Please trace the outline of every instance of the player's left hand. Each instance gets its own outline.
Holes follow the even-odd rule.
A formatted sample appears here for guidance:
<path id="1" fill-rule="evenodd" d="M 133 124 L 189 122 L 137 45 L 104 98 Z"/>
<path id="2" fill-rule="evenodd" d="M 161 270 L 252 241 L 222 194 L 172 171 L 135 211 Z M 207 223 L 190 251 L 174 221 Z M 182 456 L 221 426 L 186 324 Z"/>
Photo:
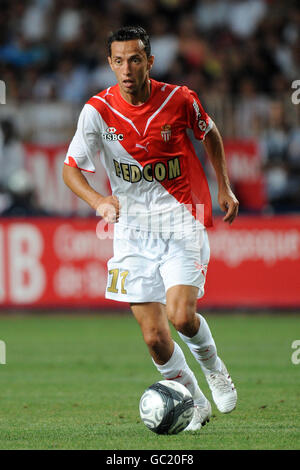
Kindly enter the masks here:
<path id="1" fill-rule="evenodd" d="M 221 189 L 219 192 L 218 201 L 221 208 L 226 214 L 223 219 L 224 222 L 228 222 L 230 224 L 233 222 L 237 215 L 238 214 L 239 202 L 232 191 L 228 186 L 226 189 Z"/>

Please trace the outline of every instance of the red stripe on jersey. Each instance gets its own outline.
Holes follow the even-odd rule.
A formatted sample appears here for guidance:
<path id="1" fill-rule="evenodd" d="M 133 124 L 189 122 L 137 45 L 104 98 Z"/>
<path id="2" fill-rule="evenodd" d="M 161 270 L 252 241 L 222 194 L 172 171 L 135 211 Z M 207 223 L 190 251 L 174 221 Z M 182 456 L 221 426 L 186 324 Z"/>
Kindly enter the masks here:
<path id="1" fill-rule="evenodd" d="M 79 170 L 89 172 L 91 173 L 95 173 L 95 172 L 78 167 L 78 166 L 74 158 L 70 156 L 67 157 L 68 161 L 69 162 L 64 162 L 65 165 L 76 168 L 81 169 Z"/>

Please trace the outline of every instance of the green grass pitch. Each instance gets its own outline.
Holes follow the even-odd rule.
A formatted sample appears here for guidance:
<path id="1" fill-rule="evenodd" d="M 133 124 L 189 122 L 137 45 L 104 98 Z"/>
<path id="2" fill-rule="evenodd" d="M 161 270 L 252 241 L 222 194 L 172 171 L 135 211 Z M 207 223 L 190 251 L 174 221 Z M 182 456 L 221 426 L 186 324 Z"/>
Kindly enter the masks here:
<path id="1" fill-rule="evenodd" d="M 152 364 L 138 326 L 130 314 L 92 315 L 10 315 L 0 316 L 0 339 L 6 343 L 7 364 L 0 366 L 0 449 L 104 449 L 117 450 L 138 449 L 167 450 L 236 449 L 300 449 L 300 364 L 293 364 L 291 359 L 293 351 L 291 346 L 294 340 L 300 339 L 300 315 L 229 315 L 205 314 L 216 341 L 219 354 L 227 365 L 238 390 L 238 405 L 235 411 L 227 415 L 222 415 L 213 404 L 213 416 L 210 422 L 198 432 L 180 434 L 172 436 L 159 436 L 148 430 L 140 420 L 138 408 L 140 396 L 149 385 L 161 379 Z M 173 337 L 182 347 L 189 363 L 199 379 L 200 386 L 209 398 L 210 393 L 203 375 L 194 359 L 173 329 Z"/>

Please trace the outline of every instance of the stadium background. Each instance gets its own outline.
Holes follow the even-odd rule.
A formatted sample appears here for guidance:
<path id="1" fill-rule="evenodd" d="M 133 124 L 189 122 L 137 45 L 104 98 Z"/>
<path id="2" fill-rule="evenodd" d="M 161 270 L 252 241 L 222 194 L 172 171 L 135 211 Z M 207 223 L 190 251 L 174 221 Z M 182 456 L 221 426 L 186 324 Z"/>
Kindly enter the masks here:
<path id="1" fill-rule="evenodd" d="M 0 376 L 1 382 L 0 449 L 231 449 L 299 449 L 300 277 L 300 161 L 299 98 L 299 78 L 300 12 L 298 2 L 274 0 L 32 0 L 0 0 L 0 93 L 6 85 L 6 104 L 0 95 Z M 200 434 L 181 433 L 177 436 L 156 436 L 144 427 L 138 417 L 138 400 L 147 386 L 158 379 L 136 323 L 129 313 L 128 305 L 105 302 L 106 262 L 112 250 L 112 232 L 103 230 L 100 219 L 63 184 L 61 172 L 67 146 L 75 130 L 77 118 L 83 103 L 93 94 L 115 82 L 107 65 L 105 44 L 108 32 L 125 24 L 140 24 L 149 31 L 156 60 L 152 76 L 157 79 L 187 85 L 198 93 L 204 107 L 216 122 L 223 136 L 231 180 L 241 204 L 239 217 L 230 228 L 223 224 L 215 196 L 216 183 L 201 146 L 197 147 L 212 190 L 215 223 L 209 234 L 212 251 L 205 296 L 199 303 L 199 311 L 207 317 L 221 356 L 229 367 L 239 393 L 238 409 L 229 415 L 221 415 L 213 405 L 213 418 Z M 110 191 L 100 164 L 91 181 L 103 194 Z M 180 343 L 192 368 L 196 372 L 195 363 L 184 344 Z M 203 377 L 199 373 L 199 384 L 208 398 L 210 393 Z"/>
<path id="2" fill-rule="evenodd" d="M 113 1 L 45 0 L 23 1 L 1 1 L 0 56 L 0 76 L 6 87 L 6 104 L 0 105 L 0 158 L 1 164 L 0 187 L 0 306 L 78 306 L 111 307 L 111 303 L 104 300 L 106 262 L 111 253 L 111 238 L 100 233 L 99 221 L 86 205 L 72 194 L 62 181 L 61 170 L 66 149 L 75 129 L 79 111 L 89 97 L 116 82 L 107 64 L 105 43 L 108 33 L 124 24 L 140 24 L 149 31 L 155 61 L 152 76 L 158 80 L 187 85 L 198 93 L 205 108 L 217 124 L 223 136 L 232 185 L 240 201 L 240 216 L 231 228 L 222 224 L 216 197 L 216 181 L 200 145 L 197 148 L 208 177 L 213 196 L 215 227 L 210 232 L 212 259 L 209 269 L 206 295 L 201 304 L 207 307 L 298 307 L 300 303 L 299 269 L 300 265 L 300 142 L 298 94 L 292 83 L 299 78 L 299 33 L 300 13 L 296 1 L 282 2 L 275 0 L 231 0 L 197 1 L 185 0 Z M 98 173 L 90 181 L 107 195 L 110 187 L 99 163 Z"/>

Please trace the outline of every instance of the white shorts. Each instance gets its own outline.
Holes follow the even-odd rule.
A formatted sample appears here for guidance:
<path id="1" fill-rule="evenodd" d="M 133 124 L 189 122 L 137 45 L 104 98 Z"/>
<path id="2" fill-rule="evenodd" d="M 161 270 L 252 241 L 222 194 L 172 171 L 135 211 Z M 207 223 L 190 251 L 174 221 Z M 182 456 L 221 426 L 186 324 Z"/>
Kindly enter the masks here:
<path id="1" fill-rule="evenodd" d="M 198 287 L 198 298 L 203 296 L 207 268 L 210 255 L 209 241 L 206 230 L 198 230 L 196 235 L 185 237 L 174 234 L 165 238 L 161 234 L 139 231 L 131 228 L 121 227 L 115 224 L 114 231 L 114 255 L 108 262 L 108 278 L 105 298 L 132 303 L 155 302 L 166 303 L 166 291 L 171 287 L 177 285 L 189 285 Z"/>

